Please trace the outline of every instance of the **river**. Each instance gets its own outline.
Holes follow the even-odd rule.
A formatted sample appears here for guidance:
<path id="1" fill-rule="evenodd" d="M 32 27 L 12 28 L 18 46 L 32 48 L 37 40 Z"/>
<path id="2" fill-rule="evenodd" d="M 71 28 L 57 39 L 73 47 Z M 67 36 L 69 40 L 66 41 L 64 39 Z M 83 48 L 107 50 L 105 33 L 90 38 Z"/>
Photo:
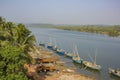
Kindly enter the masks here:
<path id="1" fill-rule="evenodd" d="M 39 44 L 39 42 L 43 40 L 47 42 L 47 43 L 51 41 L 49 39 L 50 37 L 54 45 L 56 40 L 56 44 L 61 48 L 69 52 L 73 52 L 74 46 L 72 45 L 76 45 L 78 49 L 79 54 L 82 59 L 85 60 L 91 61 L 90 57 L 88 56 L 91 55 L 94 59 L 95 54 L 97 55 L 96 57 L 96 61 L 98 65 L 99 63 L 102 67 L 101 71 L 97 71 L 86 68 L 86 69 L 82 66 L 74 63 L 69 59 L 67 59 L 62 56 L 61 57 L 65 62 L 66 60 L 68 66 L 73 66 L 77 68 L 78 73 L 84 74 L 89 76 L 93 76 L 97 78 L 97 80 L 120 80 L 120 78 L 118 78 L 109 74 L 108 72 L 108 68 L 120 68 L 120 37 L 110 37 L 106 35 L 97 34 L 93 33 L 80 32 L 74 31 L 61 30 L 49 28 L 42 28 L 32 27 L 28 27 L 28 29 L 30 29 L 35 36 L 37 41 L 37 44 Z"/>

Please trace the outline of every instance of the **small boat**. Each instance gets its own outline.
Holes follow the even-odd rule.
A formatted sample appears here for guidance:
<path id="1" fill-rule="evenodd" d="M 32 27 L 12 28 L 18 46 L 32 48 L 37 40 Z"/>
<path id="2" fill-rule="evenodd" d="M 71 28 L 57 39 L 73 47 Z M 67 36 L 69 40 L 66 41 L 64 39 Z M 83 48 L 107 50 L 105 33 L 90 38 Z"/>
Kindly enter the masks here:
<path id="1" fill-rule="evenodd" d="M 66 52 L 65 55 L 67 57 L 72 58 L 73 56 L 77 56 L 77 54 L 68 52 Z"/>
<path id="2" fill-rule="evenodd" d="M 52 49 L 53 51 L 57 51 L 58 47 L 55 39 L 55 44 Z"/>
<path id="3" fill-rule="evenodd" d="M 53 45 L 50 43 L 48 43 L 47 48 L 49 49 L 53 49 Z"/>
<path id="4" fill-rule="evenodd" d="M 66 53 L 64 50 L 58 48 L 56 51 L 58 53 L 56 54 L 63 55 Z"/>
<path id="5" fill-rule="evenodd" d="M 93 58 L 89 55 L 91 59 L 93 62 L 85 61 L 83 61 L 83 63 L 85 66 L 95 70 L 100 70 L 101 68 L 101 66 L 96 64 L 96 54 L 95 56 L 95 60 L 93 60 Z"/>
<path id="6" fill-rule="evenodd" d="M 101 68 L 101 66 L 96 64 L 97 63 L 93 63 L 88 61 L 83 61 L 83 64 L 87 67 L 92 68 L 90 69 L 100 70 Z"/>
<path id="7" fill-rule="evenodd" d="M 40 41 L 39 46 L 41 46 L 45 47 L 45 42 L 44 41 Z"/>
<path id="8" fill-rule="evenodd" d="M 120 77 L 120 70 L 116 70 L 116 69 L 109 68 L 109 73 L 118 77 Z"/>
<path id="9" fill-rule="evenodd" d="M 53 46 L 52 50 L 55 51 L 57 51 L 58 47 L 56 46 L 57 45 Z"/>
<path id="10" fill-rule="evenodd" d="M 52 43 L 51 38 L 49 38 L 50 42 L 49 44 L 48 42 L 47 48 L 49 49 L 53 49 L 53 47 Z"/>
<path id="11" fill-rule="evenodd" d="M 67 52 L 65 54 L 66 57 L 72 58 L 73 57 L 73 53 Z"/>
<path id="12" fill-rule="evenodd" d="M 75 47 L 74 56 L 72 56 L 72 60 L 77 63 L 80 63 L 80 65 L 83 61 L 80 57 L 78 53 L 77 47 Z M 76 51 L 76 52 L 75 53 L 75 51 Z"/>

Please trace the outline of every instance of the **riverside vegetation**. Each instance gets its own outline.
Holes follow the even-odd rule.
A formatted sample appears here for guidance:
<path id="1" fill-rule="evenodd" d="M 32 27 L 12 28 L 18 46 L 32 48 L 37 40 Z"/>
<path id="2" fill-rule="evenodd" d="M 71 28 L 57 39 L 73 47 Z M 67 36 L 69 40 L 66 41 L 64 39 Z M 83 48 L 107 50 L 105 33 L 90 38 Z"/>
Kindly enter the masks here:
<path id="1" fill-rule="evenodd" d="M 28 80 L 23 66 L 25 62 L 26 63 L 31 63 L 31 57 L 27 54 L 29 53 L 27 53 L 30 47 L 32 47 L 35 42 L 35 38 L 32 34 L 31 36 L 31 31 L 30 31 L 22 24 L 15 24 L 12 22 L 7 22 L 4 18 L 0 17 L 0 80 Z"/>
<path id="2" fill-rule="evenodd" d="M 120 25 L 86 25 L 74 26 L 70 25 L 69 27 L 68 25 L 60 26 L 59 25 L 57 26 L 52 25 L 54 26 L 49 25 L 51 26 L 41 26 L 39 27 L 46 28 L 54 28 L 64 30 L 78 31 L 83 32 L 87 32 L 101 34 L 105 34 L 112 37 L 116 37 L 120 36 Z"/>
<path id="3" fill-rule="evenodd" d="M 66 26 L 60 26 L 56 27 L 57 29 L 68 30 L 77 31 L 86 32 L 97 33 L 102 34 L 106 34 L 113 37 L 116 37 L 120 35 L 120 26 L 119 25 L 111 26 L 105 26 L 91 25 L 85 25 L 83 26 L 68 26 L 70 27 Z"/>

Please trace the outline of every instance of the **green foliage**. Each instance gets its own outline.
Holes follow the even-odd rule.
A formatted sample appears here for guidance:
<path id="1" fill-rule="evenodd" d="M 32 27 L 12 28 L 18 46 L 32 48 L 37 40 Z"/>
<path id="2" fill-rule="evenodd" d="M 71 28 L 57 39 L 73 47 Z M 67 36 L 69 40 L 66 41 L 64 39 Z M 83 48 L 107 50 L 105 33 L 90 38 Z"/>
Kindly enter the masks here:
<path id="1" fill-rule="evenodd" d="M 32 34 L 31 36 L 31 31 L 30 31 L 26 28 L 25 27 L 23 24 L 18 24 L 18 27 L 16 27 L 16 31 L 17 30 L 15 34 L 16 34 L 14 39 L 17 44 L 21 47 L 26 50 L 29 50 L 27 49 L 33 46 L 31 45 L 33 45 L 35 41 L 35 38 Z"/>
<path id="2" fill-rule="evenodd" d="M 23 69 L 23 65 L 26 61 L 24 58 L 24 52 L 19 48 L 15 46 L 9 45 L 7 45 L 0 48 L 0 77 L 4 77 L 5 79 L 6 80 L 6 79 L 9 80 L 21 80 L 18 78 L 22 78 L 22 80 L 24 79 L 25 80 L 27 79 L 24 73 L 22 72 L 24 72 Z"/>
<path id="3" fill-rule="evenodd" d="M 68 30 L 77 31 L 86 32 L 97 33 L 102 34 L 106 34 L 113 37 L 118 36 L 120 35 L 120 26 L 116 25 L 118 26 L 105 26 L 91 25 L 84 25 L 82 26 L 56 26 L 52 27 L 55 28 L 64 30 Z"/>
<path id="4" fill-rule="evenodd" d="M 30 63 L 30 56 L 26 53 L 29 49 L 30 48 L 32 47 L 35 41 L 35 38 L 32 34 L 31 36 L 31 31 L 30 31 L 22 24 L 15 25 L 13 22 L 6 22 L 4 18 L 0 17 L 0 80 L 27 80 L 23 66 L 23 64 L 29 61 Z"/>

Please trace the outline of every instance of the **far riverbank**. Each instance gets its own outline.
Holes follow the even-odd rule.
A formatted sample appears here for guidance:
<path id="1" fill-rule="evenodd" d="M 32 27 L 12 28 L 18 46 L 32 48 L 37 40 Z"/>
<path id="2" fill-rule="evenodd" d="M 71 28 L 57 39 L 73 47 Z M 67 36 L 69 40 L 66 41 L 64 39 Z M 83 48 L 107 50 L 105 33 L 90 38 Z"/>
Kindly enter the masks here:
<path id="1" fill-rule="evenodd" d="M 93 33 L 100 34 L 104 34 L 109 36 L 114 37 L 120 36 L 120 25 L 80 25 L 76 26 L 72 25 L 46 25 L 48 26 L 44 25 L 46 26 L 42 25 L 43 26 L 36 25 L 38 26 L 34 25 L 36 26 L 32 25 L 31 26 L 31 27 L 35 27 L 46 28 L 52 28 L 64 30 L 76 31 L 85 32 Z"/>
<path id="2" fill-rule="evenodd" d="M 114 37 L 120 36 L 120 26 L 97 26 L 91 25 L 93 26 L 58 26 L 53 28 L 64 30 L 76 31 L 85 32 L 93 33 L 100 34 L 104 34 L 109 36 Z"/>

